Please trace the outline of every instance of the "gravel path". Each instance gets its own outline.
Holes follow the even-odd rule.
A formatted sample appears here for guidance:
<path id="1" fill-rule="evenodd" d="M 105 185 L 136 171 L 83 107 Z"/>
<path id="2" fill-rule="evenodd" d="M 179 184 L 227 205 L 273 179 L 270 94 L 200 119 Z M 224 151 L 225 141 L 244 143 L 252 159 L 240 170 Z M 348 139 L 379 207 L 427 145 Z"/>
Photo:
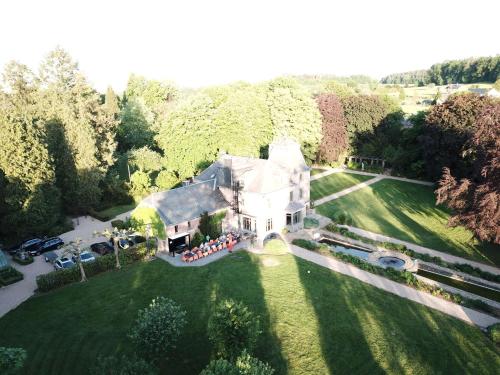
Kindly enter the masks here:
<path id="1" fill-rule="evenodd" d="M 355 185 L 345 189 L 333 194 L 326 196 L 315 201 L 314 202 L 314 206 L 318 206 L 332 200 L 334 200 L 351 193 L 358 190 L 375 183 L 383 179 L 384 179 L 384 177 L 379 175 L 379 176 L 361 183 Z"/>
<path id="2" fill-rule="evenodd" d="M 327 169 L 326 171 L 315 175 L 311 177 L 311 181 L 327 176 L 334 173 L 347 173 L 363 175 L 367 176 L 380 177 L 387 179 L 389 179 L 407 182 L 428 186 L 433 186 L 434 183 L 427 181 L 418 180 L 386 175 L 354 170 L 341 168 L 331 168 L 329 169 L 325 168 L 321 169 Z"/>

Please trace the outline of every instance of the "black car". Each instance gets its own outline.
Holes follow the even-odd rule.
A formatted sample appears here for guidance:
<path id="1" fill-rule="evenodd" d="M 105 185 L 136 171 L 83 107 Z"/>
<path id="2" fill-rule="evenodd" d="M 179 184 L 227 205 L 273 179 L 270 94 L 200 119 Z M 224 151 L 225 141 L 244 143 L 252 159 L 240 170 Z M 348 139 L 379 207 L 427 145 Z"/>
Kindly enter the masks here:
<path id="1" fill-rule="evenodd" d="M 32 251 L 36 252 L 40 248 L 44 241 L 44 240 L 38 238 L 34 238 L 24 241 L 20 244 L 12 247 L 7 250 L 10 255 L 14 255 L 19 252 L 27 252 L 31 254 Z"/>
<path id="2" fill-rule="evenodd" d="M 91 250 L 96 253 L 102 255 L 104 255 L 109 254 L 114 252 L 114 250 L 113 246 L 112 246 L 106 242 L 101 242 L 99 243 L 95 243 L 90 246 Z"/>
<path id="3" fill-rule="evenodd" d="M 52 237 L 44 240 L 42 245 L 38 251 L 34 254 L 29 253 L 31 254 L 29 255 L 35 255 L 45 253 L 45 252 L 55 250 L 60 248 L 64 245 L 64 241 L 58 237 Z"/>

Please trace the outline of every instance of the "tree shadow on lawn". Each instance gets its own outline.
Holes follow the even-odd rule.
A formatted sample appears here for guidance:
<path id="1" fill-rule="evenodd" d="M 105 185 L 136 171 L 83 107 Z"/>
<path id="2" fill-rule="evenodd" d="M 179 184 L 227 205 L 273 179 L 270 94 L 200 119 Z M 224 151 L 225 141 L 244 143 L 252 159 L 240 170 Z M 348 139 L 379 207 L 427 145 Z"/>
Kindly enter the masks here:
<path id="1" fill-rule="evenodd" d="M 245 251 L 241 251 L 225 257 L 204 267 L 174 267 L 164 263 L 162 271 L 163 275 L 150 275 L 153 271 L 149 271 L 147 275 L 136 274 L 136 279 L 148 279 L 146 285 L 154 285 L 155 293 L 150 289 L 148 297 L 142 298 L 145 307 L 150 302 L 150 298 L 157 295 L 161 295 L 171 298 L 181 305 L 187 312 L 187 326 L 178 343 L 177 348 L 172 351 L 169 359 L 161 363 L 160 369 L 162 373 L 176 374 L 197 374 L 215 357 L 207 335 L 208 321 L 216 305 L 222 300 L 231 298 L 244 303 L 256 314 L 260 316 L 262 333 L 260 337 L 255 355 L 260 359 L 268 362 L 277 370 L 277 374 L 287 374 L 287 363 L 281 354 L 281 344 L 274 334 L 272 328 L 261 282 L 258 262 Z M 141 293 L 144 287 L 138 286 L 137 293 Z"/>
<path id="2" fill-rule="evenodd" d="M 492 343 L 488 341 L 479 329 L 413 302 L 405 300 L 349 277 L 337 274 L 331 271 L 300 259 L 296 258 L 299 275 L 308 297 L 315 310 L 320 327 L 319 332 L 324 359 L 328 363 L 329 373 L 368 373 L 373 374 L 392 373 L 396 374 L 411 373 L 450 373 L 493 374 L 500 363 L 500 358 Z"/>
<path id="3" fill-rule="evenodd" d="M 397 189 L 373 189 L 373 193 L 389 212 L 405 227 L 407 231 L 402 231 L 382 217 L 377 217 L 378 221 L 384 222 L 386 226 L 390 227 L 392 232 L 399 232 L 398 235 L 387 234 L 393 237 L 411 242 L 440 251 L 490 264 L 500 264 L 500 257 L 496 256 L 500 251 L 500 246 L 492 244 L 481 243 L 475 238 L 471 232 L 464 228 L 454 228 L 447 227 L 449 231 L 454 231 L 464 230 L 463 234 L 459 233 L 456 235 L 461 235 L 470 234 L 470 238 L 461 240 L 450 236 L 443 237 L 437 231 L 433 231 L 423 226 L 408 215 L 407 213 L 411 213 L 433 218 L 442 222 L 447 221 L 449 210 L 443 206 L 435 206 L 435 201 L 431 204 L 430 200 L 415 201 L 411 196 L 412 194 L 402 190 L 402 186 Z M 419 191 L 418 187 L 410 186 L 416 195 Z M 401 194 L 409 196 L 408 200 L 401 199 Z M 414 239 L 410 239 L 413 235 Z"/>

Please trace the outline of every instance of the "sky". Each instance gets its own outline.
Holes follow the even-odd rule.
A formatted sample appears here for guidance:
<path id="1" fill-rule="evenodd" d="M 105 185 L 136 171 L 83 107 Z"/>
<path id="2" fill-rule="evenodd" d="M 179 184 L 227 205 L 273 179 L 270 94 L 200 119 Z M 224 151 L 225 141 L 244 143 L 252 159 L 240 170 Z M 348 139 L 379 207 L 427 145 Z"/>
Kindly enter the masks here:
<path id="1" fill-rule="evenodd" d="M 367 0 L 319 1 L 315 0 L 293 1 L 270 0 L 226 1 L 163 0 L 151 1 L 76 0 L 54 1 L 1 0 L 0 5 L 0 68 L 12 59 L 22 62 L 36 71 L 40 62 L 49 51 L 60 45 L 70 53 L 93 86 L 102 92 L 109 84 L 118 92 L 123 91 L 130 73 L 142 74 L 148 78 L 173 81 L 181 87 L 199 87 L 241 80 L 256 82 L 282 75 L 297 74 L 329 74 L 340 75 L 363 74 L 378 78 L 391 73 L 427 68 L 434 63 L 452 59 L 500 54 L 500 31 L 498 24 L 500 1 L 488 0 L 463 1 L 433 0 Z"/>

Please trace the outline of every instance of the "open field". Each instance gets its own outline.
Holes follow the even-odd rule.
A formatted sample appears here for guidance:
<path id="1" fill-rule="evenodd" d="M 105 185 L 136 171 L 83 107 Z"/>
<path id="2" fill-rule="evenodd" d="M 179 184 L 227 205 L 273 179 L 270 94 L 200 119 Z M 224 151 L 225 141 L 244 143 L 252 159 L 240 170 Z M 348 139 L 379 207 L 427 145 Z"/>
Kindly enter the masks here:
<path id="1" fill-rule="evenodd" d="M 244 252 L 237 252 L 205 267 L 175 268 L 160 260 L 132 265 L 121 270 L 99 275 L 84 284 L 75 284 L 31 299 L 0 319 L 0 345 L 25 347 L 29 353 L 24 374 L 85 374 L 98 355 L 129 354 L 134 350 L 126 336 L 140 308 L 145 307 L 153 297 L 160 295 L 172 298 L 187 310 L 189 322 L 176 349 L 162 365 L 163 374 L 198 374 L 211 358 L 211 346 L 206 336 L 207 320 L 216 301 L 226 298 L 241 300 L 261 316 L 263 333 L 255 355 L 273 365 L 279 374 L 317 374 L 338 373 L 399 374 L 403 373 L 422 374 L 452 373 L 493 374 L 500 365 L 500 353 L 480 330 L 461 321 L 307 262 L 271 248 L 269 252 L 276 255 L 258 256 Z"/>
<path id="2" fill-rule="evenodd" d="M 310 200 L 315 200 L 340 191 L 365 181 L 369 180 L 373 178 L 373 176 L 368 176 L 355 174 L 345 173 L 339 172 L 341 173 L 334 173 L 324 177 L 320 178 L 311 182 Z"/>
<path id="3" fill-rule="evenodd" d="M 444 206 L 436 206 L 433 188 L 415 184 L 387 179 L 379 182 L 317 207 L 317 211 L 321 214 L 330 217 L 334 217 L 336 213 L 345 211 L 351 219 L 353 226 L 377 233 L 386 235 L 458 256 L 490 264 L 500 265 L 500 247 L 489 244 L 481 244 L 473 237 L 471 232 L 462 227 L 451 228 L 447 226 L 449 212 Z"/>

